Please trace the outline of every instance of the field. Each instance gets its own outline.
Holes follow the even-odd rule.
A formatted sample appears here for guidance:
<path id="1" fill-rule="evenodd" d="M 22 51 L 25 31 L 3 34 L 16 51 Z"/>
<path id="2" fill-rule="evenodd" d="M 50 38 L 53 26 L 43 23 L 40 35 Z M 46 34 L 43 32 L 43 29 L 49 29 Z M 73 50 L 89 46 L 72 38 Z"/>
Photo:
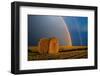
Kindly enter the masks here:
<path id="1" fill-rule="evenodd" d="M 58 53 L 54 55 L 46 54 L 39 54 L 38 51 L 38 47 L 36 46 L 32 46 L 28 47 L 28 61 L 37 60 L 50 60 L 55 59 L 53 60 L 58 59 L 74 59 L 87 58 L 88 56 L 88 50 L 87 46 L 60 46 L 59 51 Z"/>

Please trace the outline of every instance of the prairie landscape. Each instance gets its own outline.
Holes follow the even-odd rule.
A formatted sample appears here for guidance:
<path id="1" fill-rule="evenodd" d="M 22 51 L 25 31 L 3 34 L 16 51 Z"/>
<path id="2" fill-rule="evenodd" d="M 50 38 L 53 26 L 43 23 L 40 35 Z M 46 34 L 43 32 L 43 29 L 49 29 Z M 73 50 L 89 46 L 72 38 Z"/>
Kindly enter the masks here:
<path id="1" fill-rule="evenodd" d="M 88 58 L 88 17 L 74 16 L 68 16 L 52 15 L 28 15 L 28 50 L 28 61 L 37 60 L 48 60 L 65 59 L 77 59 Z"/>
<path id="2" fill-rule="evenodd" d="M 37 60 L 51 60 L 55 59 L 53 60 L 58 59 L 81 59 L 79 58 L 83 59 L 81 58 L 87 58 L 88 56 L 88 50 L 87 46 L 59 46 L 59 52 L 55 54 L 51 55 L 53 54 L 41 54 L 37 51 L 39 50 L 38 46 L 30 46 L 28 49 L 28 61 Z"/>

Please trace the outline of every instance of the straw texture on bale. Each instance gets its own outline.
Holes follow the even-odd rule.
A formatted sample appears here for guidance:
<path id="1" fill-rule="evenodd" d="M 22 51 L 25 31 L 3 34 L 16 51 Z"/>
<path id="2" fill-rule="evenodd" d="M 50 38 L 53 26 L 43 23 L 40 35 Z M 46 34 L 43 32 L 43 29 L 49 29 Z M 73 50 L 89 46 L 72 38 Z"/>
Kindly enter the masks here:
<path id="1" fill-rule="evenodd" d="M 37 51 L 41 54 L 47 54 L 49 49 L 49 39 L 45 38 L 41 38 L 43 39 L 40 39 L 38 46 L 39 50 Z"/>
<path id="2" fill-rule="evenodd" d="M 59 42 L 57 38 L 53 37 L 54 38 L 50 38 L 49 45 L 49 49 L 48 53 L 51 54 L 57 54 L 59 51 Z"/>
<path id="3" fill-rule="evenodd" d="M 59 42 L 57 38 L 55 37 L 51 37 L 53 38 L 44 38 L 40 39 L 38 46 L 39 50 L 37 51 L 41 54 L 57 54 L 59 51 Z"/>

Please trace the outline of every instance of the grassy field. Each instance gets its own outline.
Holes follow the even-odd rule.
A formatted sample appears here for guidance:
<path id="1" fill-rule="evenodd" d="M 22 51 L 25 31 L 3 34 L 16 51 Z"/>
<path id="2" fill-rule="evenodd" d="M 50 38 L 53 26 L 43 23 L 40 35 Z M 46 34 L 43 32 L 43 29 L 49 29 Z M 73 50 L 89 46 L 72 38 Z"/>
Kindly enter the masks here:
<path id="1" fill-rule="evenodd" d="M 44 54 L 39 54 L 38 51 L 38 47 L 36 46 L 31 46 L 27 49 L 29 49 L 28 52 L 28 59 L 29 61 L 34 60 L 46 60 L 59 59 L 73 59 L 86 58 L 88 57 L 88 55 L 87 48 L 88 50 L 87 46 L 60 46 L 59 49 L 59 53 L 55 54 L 56 55 Z"/>

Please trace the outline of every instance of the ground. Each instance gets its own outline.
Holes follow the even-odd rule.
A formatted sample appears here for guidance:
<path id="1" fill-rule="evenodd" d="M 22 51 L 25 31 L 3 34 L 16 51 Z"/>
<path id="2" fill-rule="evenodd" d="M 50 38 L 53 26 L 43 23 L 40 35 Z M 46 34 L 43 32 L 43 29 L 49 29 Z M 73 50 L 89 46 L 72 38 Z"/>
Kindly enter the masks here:
<path id="1" fill-rule="evenodd" d="M 39 54 L 38 51 L 38 47 L 36 46 L 30 46 L 28 49 L 28 61 L 37 60 L 50 60 L 55 59 L 53 60 L 58 59 L 74 59 L 87 58 L 88 56 L 88 50 L 87 46 L 60 46 L 59 51 L 58 53 L 53 55 L 49 54 Z"/>

